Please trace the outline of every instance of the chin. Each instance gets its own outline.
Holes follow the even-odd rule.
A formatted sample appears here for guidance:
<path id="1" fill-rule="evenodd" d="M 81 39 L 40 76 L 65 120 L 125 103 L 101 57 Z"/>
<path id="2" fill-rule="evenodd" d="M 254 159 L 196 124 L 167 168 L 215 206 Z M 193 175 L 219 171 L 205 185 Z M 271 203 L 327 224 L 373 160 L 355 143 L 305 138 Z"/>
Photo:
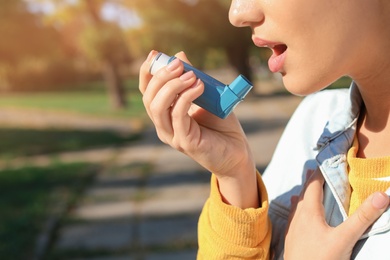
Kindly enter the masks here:
<path id="1" fill-rule="evenodd" d="M 304 79 L 303 80 L 299 80 L 295 78 L 291 77 L 290 77 L 286 74 L 284 75 L 283 76 L 283 82 L 286 89 L 288 91 L 292 94 L 299 96 L 306 96 L 317 92 L 327 87 L 330 84 L 322 84 L 322 82 L 316 81 L 311 81 L 304 77 Z"/>

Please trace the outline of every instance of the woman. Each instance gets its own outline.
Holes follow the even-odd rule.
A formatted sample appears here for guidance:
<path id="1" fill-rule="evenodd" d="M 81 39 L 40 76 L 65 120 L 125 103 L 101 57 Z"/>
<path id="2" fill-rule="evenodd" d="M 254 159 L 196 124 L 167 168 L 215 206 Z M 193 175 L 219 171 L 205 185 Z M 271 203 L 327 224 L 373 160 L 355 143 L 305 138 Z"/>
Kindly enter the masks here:
<path id="1" fill-rule="evenodd" d="M 305 259 L 390 259 L 390 253 L 386 246 L 390 240 L 390 214 L 389 210 L 390 164 L 390 60 L 388 52 L 390 45 L 390 0 L 296 0 L 232 0 L 229 16 L 231 24 L 240 27 L 249 26 L 252 30 L 252 40 L 257 47 L 269 47 L 273 52 L 268 62 L 270 71 L 282 74 L 285 87 L 292 93 L 299 95 L 308 95 L 291 119 L 282 137 L 271 162 L 262 178 L 256 171 L 249 145 L 237 119 L 233 114 L 223 121 L 191 103 L 203 92 L 203 85 L 192 72 L 183 73 L 183 64 L 177 58 L 153 77 L 147 71 L 156 52 L 152 51 L 140 70 L 140 87 L 147 112 L 155 125 L 160 139 L 198 162 L 212 173 L 211 195 L 204 208 L 199 223 L 199 259 L 266 259 L 270 258 Z M 353 81 L 349 91 L 339 90 L 319 91 L 343 76 L 349 76 Z M 188 61 L 183 53 L 178 53 L 178 58 Z M 310 180 L 304 185 L 305 178 Z"/>

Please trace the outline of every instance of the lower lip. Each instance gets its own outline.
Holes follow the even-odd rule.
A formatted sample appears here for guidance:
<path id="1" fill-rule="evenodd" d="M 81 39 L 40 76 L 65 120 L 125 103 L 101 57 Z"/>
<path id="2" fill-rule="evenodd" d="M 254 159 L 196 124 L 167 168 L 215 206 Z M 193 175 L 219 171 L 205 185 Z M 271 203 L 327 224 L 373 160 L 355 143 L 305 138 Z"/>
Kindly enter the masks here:
<path id="1" fill-rule="evenodd" d="M 286 55 L 287 50 L 282 53 L 283 54 L 277 55 L 274 52 L 272 55 L 269 59 L 268 61 L 268 65 L 271 72 L 275 73 L 281 71 L 283 67 L 285 61 Z"/>

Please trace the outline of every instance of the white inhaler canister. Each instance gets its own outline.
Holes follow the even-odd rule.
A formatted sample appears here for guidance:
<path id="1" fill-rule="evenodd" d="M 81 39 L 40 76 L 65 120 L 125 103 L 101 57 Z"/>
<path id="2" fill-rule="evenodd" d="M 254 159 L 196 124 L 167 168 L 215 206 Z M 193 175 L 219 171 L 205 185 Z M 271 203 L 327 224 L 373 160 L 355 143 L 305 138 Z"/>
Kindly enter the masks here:
<path id="1" fill-rule="evenodd" d="M 205 87 L 203 94 L 193 101 L 194 103 L 217 116 L 223 119 L 227 117 L 233 110 L 236 105 L 241 102 L 253 86 L 243 75 L 239 75 L 229 86 L 222 83 L 205 73 L 184 62 L 183 61 L 184 68 L 184 72 L 193 71 L 197 78 L 198 78 L 203 82 Z M 173 60 L 177 57 L 167 55 L 161 52 L 157 54 L 152 62 L 150 69 L 150 72 L 153 76 L 159 70 L 169 64 Z"/>

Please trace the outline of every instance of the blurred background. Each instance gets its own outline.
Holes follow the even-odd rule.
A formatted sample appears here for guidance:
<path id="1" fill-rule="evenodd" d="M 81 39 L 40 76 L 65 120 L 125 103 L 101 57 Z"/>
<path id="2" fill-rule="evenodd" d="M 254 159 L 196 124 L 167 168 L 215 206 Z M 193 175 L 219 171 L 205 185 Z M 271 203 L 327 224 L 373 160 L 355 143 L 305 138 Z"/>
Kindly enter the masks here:
<path id="1" fill-rule="evenodd" d="M 152 48 L 172 55 L 183 50 L 195 66 L 228 83 L 239 74 L 243 74 L 253 82 L 255 87 L 243 104 L 236 109 L 246 131 L 254 138 L 261 138 L 267 144 L 253 151 L 265 154 L 259 162 L 259 168 L 263 170 L 288 118 L 300 99 L 286 94 L 278 77 L 269 73 L 266 66 L 268 51 L 255 48 L 251 42 L 249 29 L 236 29 L 228 21 L 229 1 L 219 0 L 0 0 L 0 259 L 117 259 L 195 259 L 197 247 L 196 234 L 197 219 L 208 193 L 209 173 L 184 156 L 160 144 L 143 108 L 138 86 L 138 69 Z M 260 99 L 262 107 L 254 107 Z"/>

